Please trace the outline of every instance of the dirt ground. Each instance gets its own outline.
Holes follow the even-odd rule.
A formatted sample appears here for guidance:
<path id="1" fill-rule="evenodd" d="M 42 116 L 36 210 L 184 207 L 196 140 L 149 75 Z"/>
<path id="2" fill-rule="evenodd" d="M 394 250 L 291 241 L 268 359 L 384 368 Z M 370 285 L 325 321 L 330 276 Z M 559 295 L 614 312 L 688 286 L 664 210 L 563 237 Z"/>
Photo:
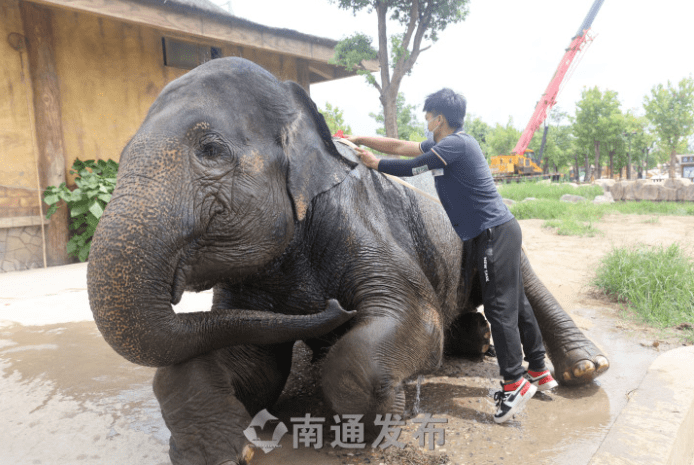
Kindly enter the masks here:
<path id="1" fill-rule="evenodd" d="M 614 246 L 630 244 L 694 244 L 694 217 L 614 216 L 607 217 L 595 225 L 604 234 L 594 237 L 564 237 L 541 227 L 542 220 L 521 220 L 526 250 L 535 272 L 583 330 L 602 349 L 611 362 L 610 370 L 587 387 L 559 388 L 549 394 L 537 394 L 514 419 L 500 426 L 493 422 L 493 394 L 500 386 L 495 358 L 487 357 L 480 360 L 447 359 L 439 371 L 422 378 L 418 416 L 410 414 L 397 440 L 408 445 L 404 448 L 331 448 L 333 419 L 326 417 L 323 448 L 293 447 L 291 433 L 284 436 L 280 447 L 266 454 L 257 448 L 251 465 L 290 465 L 395 464 L 402 465 L 531 463 L 581 465 L 587 464 L 654 359 L 665 350 L 681 345 L 674 333 L 669 335 L 620 318 L 620 307 L 601 298 L 588 285 L 601 258 Z M 28 280 L 17 273 L 11 280 L 0 275 L 0 441 L 0 464 L 143 464 L 160 465 L 168 463 L 168 435 L 150 387 L 154 369 L 130 364 L 112 351 L 102 339 L 90 317 L 82 267 L 74 285 L 60 291 L 43 285 L 30 300 L 20 295 L 27 293 L 18 286 Z M 316 385 L 319 368 L 307 366 L 308 349 L 298 343 L 295 369 L 279 402 L 269 410 L 292 430 L 291 418 L 304 415 L 327 416 Z M 431 435 L 422 435 L 426 442 L 421 448 L 415 436 L 419 423 L 428 414 L 447 423 L 432 425 L 442 429 L 434 445 Z M 407 410 L 411 412 L 417 396 L 417 379 L 412 379 L 406 385 Z M 72 308 L 81 311 L 80 317 L 54 320 L 43 318 L 49 312 L 66 313 Z M 199 308 L 211 295 L 190 295 Z M 35 320 L 25 322 L 13 316 L 33 314 Z M 26 282 L 28 290 L 37 284 Z"/>

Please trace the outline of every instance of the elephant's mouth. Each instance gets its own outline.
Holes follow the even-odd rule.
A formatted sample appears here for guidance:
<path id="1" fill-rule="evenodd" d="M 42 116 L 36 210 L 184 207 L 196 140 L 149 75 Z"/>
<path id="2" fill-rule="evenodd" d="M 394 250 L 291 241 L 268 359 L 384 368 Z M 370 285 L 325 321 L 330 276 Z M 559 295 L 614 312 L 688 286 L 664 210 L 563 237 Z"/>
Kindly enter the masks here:
<path id="1" fill-rule="evenodd" d="M 172 305 L 177 305 L 181 301 L 186 285 L 186 274 L 183 270 L 180 260 L 176 268 L 173 279 L 171 297 L 171 301 Z"/>

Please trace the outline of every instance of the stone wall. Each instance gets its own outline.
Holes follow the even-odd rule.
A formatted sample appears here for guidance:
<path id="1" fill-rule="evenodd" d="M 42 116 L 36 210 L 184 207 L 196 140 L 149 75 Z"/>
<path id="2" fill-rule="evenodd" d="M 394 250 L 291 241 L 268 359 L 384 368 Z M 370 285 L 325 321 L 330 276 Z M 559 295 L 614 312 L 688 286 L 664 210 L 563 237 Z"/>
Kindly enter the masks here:
<path id="1" fill-rule="evenodd" d="M 43 266 L 43 258 L 41 226 L 29 225 L 31 226 L 7 227 L 0 227 L 0 272 L 6 272 L 24 270 Z"/>
<path id="2" fill-rule="evenodd" d="M 0 186 L 0 272 L 16 271 L 39 267 L 43 266 L 43 240 L 41 230 L 41 223 L 48 224 L 48 220 L 42 219 L 38 196 L 36 190 L 10 186 Z"/>
<path id="3" fill-rule="evenodd" d="M 686 178 L 675 178 L 673 179 L 666 179 L 661 182 L 655 182 L 651 180 L 641 179 L 630 181 L 617 181 L 606 179 L 597 180 L 596 184 L 601 185 L 605 192 L 609 192 L 615 201 L 622 200 L 677 201 L 694 201 L 694 183 L 690 180 Z"/>

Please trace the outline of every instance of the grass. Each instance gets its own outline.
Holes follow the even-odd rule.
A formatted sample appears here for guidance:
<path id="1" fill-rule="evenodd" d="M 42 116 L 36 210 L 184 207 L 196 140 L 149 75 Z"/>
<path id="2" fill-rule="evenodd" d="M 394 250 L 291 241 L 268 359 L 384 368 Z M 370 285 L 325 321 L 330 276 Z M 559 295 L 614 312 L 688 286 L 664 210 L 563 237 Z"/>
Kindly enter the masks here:
<path id="1" fill-rule="evenodd" d="M 667 247 L 649 247 L 641 245 L 614 249 L 603 258 L 592 283 L 597 288 L 616 301 L 626 304 L 627 308 L 640 320 L 659 328 L 678 328 L 684 331 L 684 338 L 694 343 L 694 262 L 678 243 Z"/>
<path id="2" fill-rule="evenodd" d="M 694 343 L 694 262 L 677 243 L 667 248 L 639 246 L 613 249 L 602 261 L 592 285 L 598 288 L 607 296 L 624 305 L 629 314 L 644 322 L 667 331 L 677 330 L 677 336 Z M 603 194 L 603 188 L 594 185 L 574 187 L 567 184 L 555 183 L 549 185 L 530 182 L 515 184 L 505 184 L 498 189 L 503 197 L 517 202 L 509 207 L 517 219 L 544 219 L 543 227 L 556 228 L 557 234 L 564 235 L 594 236 L 601 234 L 597 226 L 604 215 L 613 214 L 644 215 L 645 223 L 659 223 L 660 217 L 671 215 L 683 216 L 694 215 L 694 202 L 678 202 L 622 201 L 597 205 L 592 202 L 596 196 Z M 574 203 L 559 201 L 563 194 L 579 195 L 586 198 L 586 202 Z M 530 196 L 537 200 L 522 201 Z"/>
<path id="3" fill-rule="evenodd" d="M 601 234 L 596 225 L 604 215 L 617 213 L 655 216 L 650 222 L 657 222 L 659 216 L 676 215 L 681 216 L 694 215 L 694 202 L 671 202 L 631 201 L 597 205 L 592 202 L 596 196 L 603 194 L 603 188 L 595 185 L 574 187 L 564 183 L 541 184 L 536 182 L 526 182 L 514 184 L 503 184 L 499 190 L 503 197 L 517 202 L 509 207 L 516 219 L 541 219 L 546 220 L 543 226 L 553 228 L 561 235 L 595 236 Z M 559 200 L 563 194 L 579 195 L 586 198 L 586 202 L 575 203 L 563 202 Z M 537 199 L 530 201 L 522 201 L 530 197 Z"/>

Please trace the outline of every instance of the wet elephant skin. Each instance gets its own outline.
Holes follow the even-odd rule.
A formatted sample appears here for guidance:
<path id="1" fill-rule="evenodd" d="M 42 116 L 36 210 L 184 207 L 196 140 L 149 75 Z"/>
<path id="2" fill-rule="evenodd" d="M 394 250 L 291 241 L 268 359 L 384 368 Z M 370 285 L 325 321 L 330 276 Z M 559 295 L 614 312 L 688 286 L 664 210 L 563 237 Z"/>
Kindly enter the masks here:
<path id="1" fill-rule="evenodd" d="M 172 436 L 170 456 L 174 463 L 197 464 L 244 463 L 244 431 L 256 411 L 274 404 L 290 372 L 292 340 L 306 340 L 322 362 L 322 389 L 330 407 L 338 413 L 365 414 L 365 425 L 377 414 L 404 411 L 403 380 L 439 366 L 447 338 L 446 351 L 482 354 L 489 346 L 488 324 L 474 312 L 480 302 L 473 290 L 473 266 L 441 207 L 359 164 L 350 149 L 333 145 L 327 125 L 306 93 L 294 82 L 279 82 L 266 71 L 242 58 L 224 58 L 209 62 L 167 85 L 152 106 L 142 126 L 123 151 L 116 190 L 102 218 L 92 244 L 88 273 L 89 301 L 99 330 L 117 352 L 136 363 L 158 367 L 153 386 Z M 549 343 L 548 353 L 558 355 L 554 366 L 574 382 L 585 383 L 607 367 L 594 361 L 599 353 L 556 304 L 535 310 Z M 214 287 L 213 309 L 206 312 L 176 314 L 172 308 L 184 290 L 200 290 Z M 585 349 L 580 358 L 562 353 L 562 336 L 568 328 L 572 343 Z M 537 279 L 527 267 L 523 279 L 532 284 Z M 533 285 L 527 292 L 548 292 Z M 542 294 L 535 301 L 544 306 Z"/>

